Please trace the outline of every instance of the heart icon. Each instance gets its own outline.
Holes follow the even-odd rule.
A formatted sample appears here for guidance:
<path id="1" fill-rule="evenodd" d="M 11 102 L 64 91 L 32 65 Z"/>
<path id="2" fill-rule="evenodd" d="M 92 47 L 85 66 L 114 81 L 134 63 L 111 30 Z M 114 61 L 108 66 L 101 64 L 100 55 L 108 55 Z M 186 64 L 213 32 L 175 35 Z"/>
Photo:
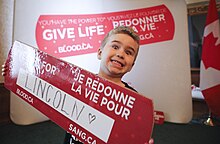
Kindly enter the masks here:
<path id="1" fill-rule="evenodd" d="M 89 115 L 89 123 L 91 124 L 96 118 L 96 116 L 91 114 L 90 112 Z"/>

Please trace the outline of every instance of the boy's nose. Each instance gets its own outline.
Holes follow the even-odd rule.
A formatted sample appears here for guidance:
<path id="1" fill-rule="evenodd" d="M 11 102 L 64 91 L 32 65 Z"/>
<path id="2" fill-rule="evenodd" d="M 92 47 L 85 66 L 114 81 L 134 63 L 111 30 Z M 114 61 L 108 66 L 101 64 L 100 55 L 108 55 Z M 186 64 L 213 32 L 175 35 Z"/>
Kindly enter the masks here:
<path id="1" fill-rule="evenodd" d="M 117 57 L 124 58 L 124 51 L 122 50 L 118 50 L 116 54 Z"/>
<path id="2" fill-rule="evenodd" d="M 124 58 L 123 53 L 116 53 L 116 56 L 120 58 Z"/>

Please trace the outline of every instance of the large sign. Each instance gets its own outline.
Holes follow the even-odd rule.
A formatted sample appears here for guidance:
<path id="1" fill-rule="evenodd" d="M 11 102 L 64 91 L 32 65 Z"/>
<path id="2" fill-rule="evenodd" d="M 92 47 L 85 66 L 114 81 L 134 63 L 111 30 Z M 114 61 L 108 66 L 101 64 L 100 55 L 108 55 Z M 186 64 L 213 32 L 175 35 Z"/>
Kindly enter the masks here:
<path id="1" fill-rule="evenodd" d="M 114 144 L 137 143 L 147 143 L 151 137 L 153 125 L 153 107 L 152 100 L 140 95 L 137 93 L 117 85 L 77 66 L 53 57 L 44 52 L 17 41 L 16 41 L 11 49 L 6 63 L 9 69 L 5 78 L 5 87 L 12 91 L 19 97 L 40 111 L 47 116 L 53 121 L 85 143 L 91 143 L 95 144 L 102 143 Z"/>
<path id="2" fill-rule="evenodd" d="M 101 44 L 101 42 L 105 35 L 112 29 L 118 26 L 123 25 L 129 26 L 133 28 L 140 36 L 140 45 L 165 41 L 173 39 L 174 35 L 175 26 L 173 17 L 171 13 L 168 8 L 164 5 L 159 5 L 154 7 L 132 10 L 125 11 L 106 13 L 97 14 L 63 15 L 41 15 L 38 20 L 36 27 L 36 41 L 39 49 L 48 53 L 56 57 L 61 57 L 74 56 L 83 54 L 96 53 Z"/>

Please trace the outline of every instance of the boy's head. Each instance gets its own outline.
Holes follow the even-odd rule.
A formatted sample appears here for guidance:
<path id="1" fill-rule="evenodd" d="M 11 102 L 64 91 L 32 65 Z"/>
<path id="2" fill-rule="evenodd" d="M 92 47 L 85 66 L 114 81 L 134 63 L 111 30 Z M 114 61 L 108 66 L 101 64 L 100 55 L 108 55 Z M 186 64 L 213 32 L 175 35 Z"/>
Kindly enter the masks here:
<path id="1" fill-rule="evenodd" d="M 98 57 L 101 61 L 100 70 L 99 74 L 104 75 L 108 75 L 112 77 L 117 77 L 121 78 L 123 75 L 131 70 L 135 62 L 139 49 L 139 37 L 135 31 L 130 27 L 124 26 L 120 26 L 110 31 L 104 38 L 98 51 Z"/>

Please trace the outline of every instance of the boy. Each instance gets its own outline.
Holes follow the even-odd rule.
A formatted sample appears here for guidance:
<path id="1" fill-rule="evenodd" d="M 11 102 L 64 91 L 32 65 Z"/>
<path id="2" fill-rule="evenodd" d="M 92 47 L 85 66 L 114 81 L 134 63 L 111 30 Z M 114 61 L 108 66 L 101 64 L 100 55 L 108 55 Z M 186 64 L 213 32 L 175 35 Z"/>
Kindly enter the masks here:
<path id="1" fill-rule="evenodd" d="M 104 38 L 101 44 L 101 46 L 98 50 L 97 56 L 100 61 L 100 66 L 98 75 L 115 83 L 123 87 L 125 87 L 134 91 L 137 91 L 134 89 L 125 82 L 122 81 L 122 77 L 128 72 L 131 71 L 132 68 L 135 62 L 139 49 L 139 37 L 134 31 L 132 28 L 124 26 L 119 26 L 109 32 Z M 66 133 L 64 144 L 82 144 L 82 143 L 76 140 L 75 137 L 68 133 Z M 149 144 L 153 144 L 153 139 L 149 140 Z"/>
<path id="2" fill-rule="evenodd" d="M 107 34 L 103 40 L 101 44 L 101 46 L 98 51 L 98 59 L 101 60 L 100 67 L 98 75 L 115 83 L 123 87 L 127 87 L 131 89 L 133 89 L 127 85 L 127 84 L 121 81 L 121 80 L 124 75 L 125 74 L 131 70 L 135 62 L 138 53 L 139 47 L 139 37 L 131 28 L 123 26 L 121 26 L 114 29 Z"/>

